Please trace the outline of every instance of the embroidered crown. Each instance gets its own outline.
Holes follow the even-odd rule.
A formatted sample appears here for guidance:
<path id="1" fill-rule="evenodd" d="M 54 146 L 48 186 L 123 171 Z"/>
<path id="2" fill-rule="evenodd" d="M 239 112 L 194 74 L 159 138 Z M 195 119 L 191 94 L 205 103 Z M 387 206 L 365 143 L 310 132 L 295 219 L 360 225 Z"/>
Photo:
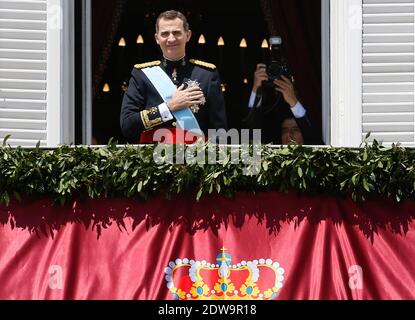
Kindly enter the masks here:
<path id="1" fill-rule="evenodd" d="M 283 285 L 284 277 L 284 269 L 280 267 L 279 263 L 275 262 L 270 259 L 262 259 L 250 261 L 242 261 L 236 265 L 232 265 L 232 258 L 230 254 L 226 253 L 226 249 L 222 247 L 222 251 L 216 258 L 216 264 L 209 263 L 205 261 L 197 261 L 186 259 L 178 259 L 169 263 L 169 265 L 165 270 L 167 286 L 175 299 L 186 300 L 271 300 L 277 298 L 279 292 Z"/>

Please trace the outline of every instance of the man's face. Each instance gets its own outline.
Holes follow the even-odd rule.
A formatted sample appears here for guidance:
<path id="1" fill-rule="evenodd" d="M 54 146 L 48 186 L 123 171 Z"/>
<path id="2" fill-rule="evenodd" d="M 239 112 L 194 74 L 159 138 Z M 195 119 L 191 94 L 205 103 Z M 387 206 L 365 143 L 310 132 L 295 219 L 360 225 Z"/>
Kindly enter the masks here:
<path id="1" fill-rule="evenodd" d="M 182 20 L 178 18 L 167 20 L 163 18 L 159 20 L 158 28 L 159 27 L 158 33 L 155 34 L 156 42 L 160 47 L 163 53 L 164 57 L 173 60 L 177 60 L 182 58 L 185 54 L 186 43 L 190 40 L 191 35 L 191 31 L 185 31 Z"/>
<path id="2" fill-rule="evenodd" d="M 281 135 L 282 143 L 283 145 L 296 144 L 303 144 L 304 142 L 303 136 L 301 131 L 297 123 L 294 118 L 290 118 L 283 121 L 281 128 Z"/>

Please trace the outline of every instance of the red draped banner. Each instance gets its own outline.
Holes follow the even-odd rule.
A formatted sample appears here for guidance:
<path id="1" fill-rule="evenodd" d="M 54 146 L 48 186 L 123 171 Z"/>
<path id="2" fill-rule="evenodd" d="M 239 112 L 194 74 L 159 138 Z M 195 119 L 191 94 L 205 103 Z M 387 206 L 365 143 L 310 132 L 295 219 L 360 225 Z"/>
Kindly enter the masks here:
<path id="1" fill-rule="evenodd" d="M 196 203 L 193 195 L 184 195 L 167 201 L 163 196 L 146 201 L 122 199 L 104 199 L 76 202 L 64 207 L 55 205 L 48 199 L 32 199 L 0 208 L 0 299 L 248 299 L 255 300 L 280 299 L 415 299 L 415 285 L 415 203 L 409 202 L 400 205 L 380 199 L 357 203 L 350 200 L 324 196 L 299 196 L 295 194 L 263 193 L 255 195 L 240 193 L 231 199 L 220 196 L 209 196 Z"/>

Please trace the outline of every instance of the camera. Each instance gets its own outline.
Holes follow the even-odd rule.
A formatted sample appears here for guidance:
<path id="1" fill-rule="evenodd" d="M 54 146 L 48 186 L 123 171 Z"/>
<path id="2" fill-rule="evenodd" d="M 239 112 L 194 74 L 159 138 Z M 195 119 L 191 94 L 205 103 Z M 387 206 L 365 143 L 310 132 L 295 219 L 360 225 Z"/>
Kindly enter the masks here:
<path id="1" fill-rule="evenodd" d="M 286 60 L 283 55 L 282 48 L 282 38 L 278 36 L 270 37 L 270 54 L 266 68 L 266 72 L 269 79 L 262 82 L 262 86 L 257 93 L 257 95 L 261 96 L 262 100 L 263 110 L 271 110 L 274 106 L 278 105 L 281 100 L 282 96 L 281 92 L 276 92 L 275 87 L 274 81 L 282 79 L 282 76 L 292 79 L 291 73 L 288 67 Z"/>
<path id="2" fill-rule="evenodd" d="M 278 36 L 270 37 L 270 61 L 267 66 L 266 71 L 270 81 L 279 80 L 284 76 L 288 78 L 292 78 L 290 72 L 286 62 L 282 54 L 282 38 Z"/>

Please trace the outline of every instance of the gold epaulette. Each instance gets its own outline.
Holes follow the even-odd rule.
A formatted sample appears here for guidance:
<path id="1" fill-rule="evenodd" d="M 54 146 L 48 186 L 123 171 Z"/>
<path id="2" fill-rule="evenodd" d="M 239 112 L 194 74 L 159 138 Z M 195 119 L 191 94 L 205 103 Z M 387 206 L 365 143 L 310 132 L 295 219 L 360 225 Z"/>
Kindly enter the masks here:
<path id="1" fill-rule="evenodd" d="M 140 64 L 136 64 L 134 67 L 137 69 L 141 69 L 150 67 L 157 66 L 161 64 L 161 61 L 157 60 L 158 61 L 154 61 Z"/>
<path id="2" fill-rule="evenodd" d="M 213 64 L 198 60 L 192 59 L 188 60 L 193 64 L 203 67 L 213 70 L 217 69 L 215 68 L 217 67 Z"/>

